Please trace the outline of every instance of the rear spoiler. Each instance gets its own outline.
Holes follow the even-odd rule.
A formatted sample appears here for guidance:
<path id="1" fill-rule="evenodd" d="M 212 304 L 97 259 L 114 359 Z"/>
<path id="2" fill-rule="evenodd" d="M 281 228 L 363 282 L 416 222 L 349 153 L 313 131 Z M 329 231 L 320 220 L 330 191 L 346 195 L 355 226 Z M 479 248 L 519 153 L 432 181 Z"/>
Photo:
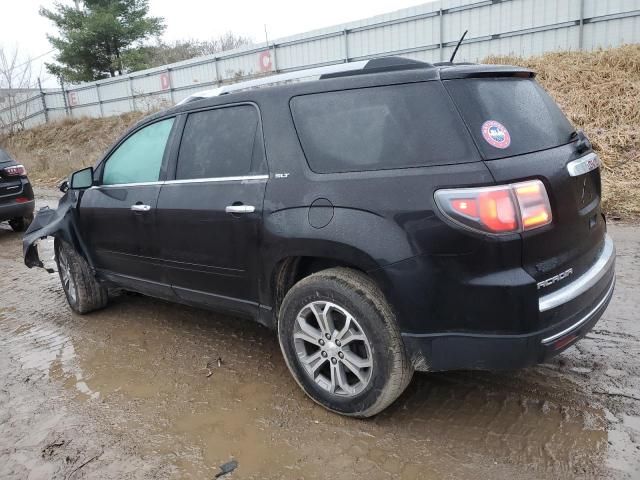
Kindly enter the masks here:
<path id="1" fill-rule="evenodd" d="M 444 80 L 470 78 L 503 77 L 510 77 L 531 78 L 535 77 L 535 71 L 521 67 L 504 65 L 470 64 L 471 65 L 454 64 L 452 65 L 443 65 L 439 67 L 440 78 Z"/>

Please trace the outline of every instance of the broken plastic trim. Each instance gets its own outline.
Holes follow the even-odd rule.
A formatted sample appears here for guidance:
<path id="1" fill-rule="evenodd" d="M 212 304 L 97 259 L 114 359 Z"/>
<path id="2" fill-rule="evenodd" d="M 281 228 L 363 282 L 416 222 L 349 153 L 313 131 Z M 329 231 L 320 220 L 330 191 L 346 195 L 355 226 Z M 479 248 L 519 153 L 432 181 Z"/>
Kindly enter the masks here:
<path id="1" fill-rule="evenodd" d="M 59 201 L 58 208 L 54 209 L 43 207 L 38 211 L 23 238 L 23 254 L 25 265 L 30 268 L 37 267 L 45 268 L 40 258 L 37 247 L 37 241 L 50 236 L 61 239 L 69 244 L 80 254 L 85 258 L 92 268 L 93 264 L 85 253 L 87 251 L 78 231 L 76 220 L 75 210 L 78 200 L 77 192 L 70 190 Z M 45 269 L 51 273 L 51 269 Z"/>

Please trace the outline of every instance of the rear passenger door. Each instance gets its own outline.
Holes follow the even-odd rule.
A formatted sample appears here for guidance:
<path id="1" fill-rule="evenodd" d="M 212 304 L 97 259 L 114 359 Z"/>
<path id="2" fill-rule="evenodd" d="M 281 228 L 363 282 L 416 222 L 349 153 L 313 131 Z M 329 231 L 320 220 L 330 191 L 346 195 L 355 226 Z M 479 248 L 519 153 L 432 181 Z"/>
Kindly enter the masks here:
<path id="1" fill-rule="evenodd" d="M 175 178 L 164 183 L 159 196 L 156 222 L 158 236 L 161 240 L 161 255 L 171 284 L 176 294 L 186 302 L 220 307 L 226 310 L 256 315 L 258 303 L 258 248 L 260 239 L 263 201 L 266 183 L 268 179 L 259 111 L 254 104 L 240 104 L 188 113 L 175 164 Z"/>

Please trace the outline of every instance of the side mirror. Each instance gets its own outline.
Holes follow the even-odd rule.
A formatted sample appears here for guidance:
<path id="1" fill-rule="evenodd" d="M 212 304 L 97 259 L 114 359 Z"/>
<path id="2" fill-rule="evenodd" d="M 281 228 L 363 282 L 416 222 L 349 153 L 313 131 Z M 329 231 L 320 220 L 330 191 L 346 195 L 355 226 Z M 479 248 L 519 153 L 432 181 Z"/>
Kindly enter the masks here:
<path id="1" fill-rule="evenodd" d="M 93 167 L 90 167 L 77 171 L 72 174 L 68 183 L 68 188 L 75 189 L 85 189 L 91 187 L 93 184 Z"/>
<path id="2" fill-rule="evenodd" d="M 68 180 L 64 180 L 58 184 L 58 188 L 61 192 L 65 193 L 67 192 L 69 188 L 69 184 Z"/>

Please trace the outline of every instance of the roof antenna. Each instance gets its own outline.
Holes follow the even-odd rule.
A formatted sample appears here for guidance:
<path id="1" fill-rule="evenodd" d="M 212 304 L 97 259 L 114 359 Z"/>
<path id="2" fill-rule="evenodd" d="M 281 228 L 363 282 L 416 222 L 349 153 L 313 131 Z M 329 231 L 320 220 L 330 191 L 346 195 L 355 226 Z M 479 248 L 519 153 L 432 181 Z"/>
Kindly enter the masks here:
<path id="1" fill-rule="evenodd" d="M 468 32 L 468 30 L 465 30 L 465 31 L 460 39 L 457 44 L 450 58 L 449 62 L 452 63 L 454 59 L 461 44 L 465 37 Z"/>

